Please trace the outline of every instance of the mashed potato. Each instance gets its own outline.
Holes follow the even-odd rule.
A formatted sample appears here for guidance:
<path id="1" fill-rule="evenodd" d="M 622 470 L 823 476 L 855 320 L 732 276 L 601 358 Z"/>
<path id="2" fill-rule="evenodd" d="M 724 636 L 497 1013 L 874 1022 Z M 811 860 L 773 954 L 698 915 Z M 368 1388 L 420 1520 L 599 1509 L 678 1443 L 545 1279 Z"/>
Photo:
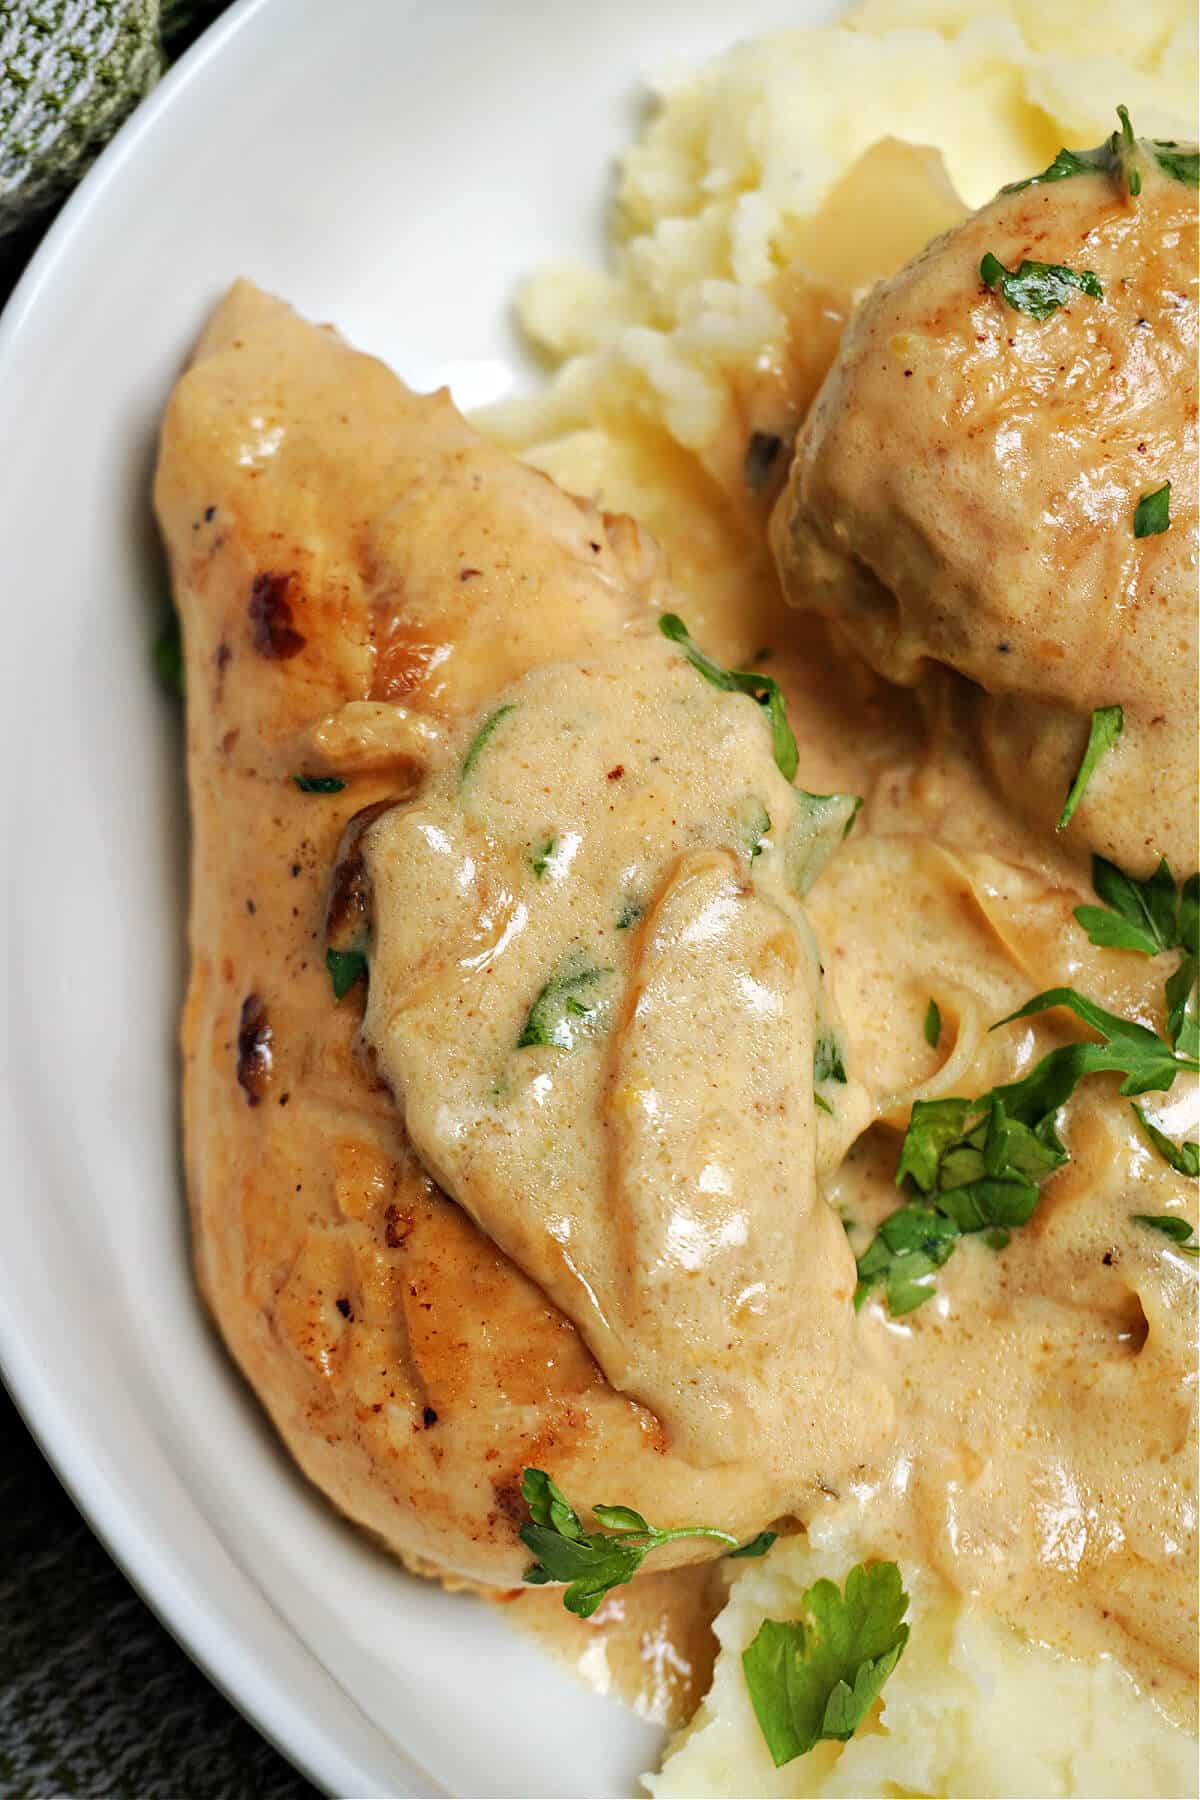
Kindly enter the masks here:
<path id="1" fill-rule="evenodd" d="M 1105 138 L 1122 101 L 1144 135 L 1195 138 L 1197 54 L 1194 10 L 1175 0 L 864 0 L 839 28 L 801 29 L 739 46 L 705 67 L 658 85 L 659 110 L 622 165 L 610 269 L 560 265 L 535 274 L 518 301 L 521 322 L 557 370 L 544 392 L 491 410 L 487 428 L 575 490 L 637 513 L 666 545 L 701 637 L 727 662 L 768 641 L 777 597 L 762 536 L 770 493 L 747 492 L 746 447 L 755 431 L 788 439 L 822 377 L 854 299 L 1017 174 L 1045 166 L 1062 144 L 1088 146 Z M 842 1517 L 778 1545 L 764 1562 L 733 1565 L 729 1601 L 715 1625 L 721 1648 L 711 1692 L 647 1786 L 652 1795 L 1195 1795 L 1196 1746 L 1116 1664 L 1061 1657 L 906 1561 L 913 1633 L 877 1714 L 848 1745 L 827 1744 L 775 1771 L 750 1706 L 739 1657 L 764 1617 L 795 1617 L 802 1591 L 821 1574 L 841 1581 L 854 1561 L 889 1553 L 872 1542 L 868 1519 Z"/>
<path id="2" fill-rule="evenodd" d="M 850 1566 L 870 1554 L 869 1530 L 862 1519 L 815 1525 L 809 1536 L 780 1543 L 761 1564 L 743 1563 L 715 1627 L 721 1647 L 711 1691 L 690 1725 L 670 1746 L 661 1775 L 646 1776 L 647 1790 L 659 1800 L 754 1794 L 763 1797 L 919 1795 L 1024 1796 L 1188 1796 L 1196 1793 L 1196 1747 L 1190 1735 L 1170 1725 L 1115 1664 L 1074 1662 L 1024 1639 L 1014 1628 L 953 1593 L 928 1572 L 906 1565 L 903 1572 L 910 1599 L 911 1640 L 883 1691 L 880 1712 L 845 1745 L 826 1742 L 779 1770 L 774 1768 L 750 1705 L 739 1659 L 764 1618 L 794 1618 L 804 1590 L 822 1575 L 842 1583 Z"/>

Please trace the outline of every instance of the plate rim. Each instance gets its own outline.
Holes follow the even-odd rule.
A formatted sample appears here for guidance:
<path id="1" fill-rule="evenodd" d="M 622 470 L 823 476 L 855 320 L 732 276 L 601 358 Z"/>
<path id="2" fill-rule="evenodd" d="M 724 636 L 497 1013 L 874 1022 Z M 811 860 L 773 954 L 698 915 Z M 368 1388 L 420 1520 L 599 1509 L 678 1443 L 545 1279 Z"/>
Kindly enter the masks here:
<path id="1" fill-rule="evenodd" d="M 388 1794 L 416 1799 L 441 1790 L 398 1743 L 393 1758 L 406 1769 L 407 1783 L 383 1782 L 366 1757 L 358 1760 L 304 1705 L 285 1679 L 252 1657 L 224 1609 L 190 1581 L 177 1575 L 153 1536 L 140 1530 L 129 1496 L 115 1493 L 91 1443 L 74 1427 L 49 1381 L 42 1377 L 35 1358 L 22 1350 L 20 1334 L 4 1308 L 0 1308 L 0 1378 L 30 1435 L 81 1516 L 143 1602 L 214 1687 L 295 1770 L 325 1793 L 351 1795 Z M 234 0 L 224 13 L 210 23 L 130 114 L 60 208 L 0 312 L 0 393 L 22 348 L 22 338 L 60 264 L 83 225 L 179 95 L 224 54 L 257 16 L 281 5 L 279 0 Z M 378 1730 L 352 1695 L 258 1588 L 261 1602 L 362 1719 L 365 1736 Z M 3 1137 L 16 1137 L 15 1119 L 7 1118 Z"/>

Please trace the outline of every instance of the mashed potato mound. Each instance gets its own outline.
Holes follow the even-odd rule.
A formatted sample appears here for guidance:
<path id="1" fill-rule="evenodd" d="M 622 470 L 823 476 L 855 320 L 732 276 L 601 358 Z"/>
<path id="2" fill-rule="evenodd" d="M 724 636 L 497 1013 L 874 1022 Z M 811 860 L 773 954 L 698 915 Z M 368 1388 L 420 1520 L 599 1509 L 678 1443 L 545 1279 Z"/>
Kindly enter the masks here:
<path id="1" fill-rule="evenodd" d="M 759 415 L 746 371 L 781 372 L 780 393 L 809 383 L 788 365 L 789 337 L 826 337 L 827 353 L 807 362 L 818 382 L 853 293 L 897 268 L 929 240 L 1018 174 L 1045 166 L 1061 145 L 1096 145 L 1114 128 L 1116 103 L 1124 101 L 1142 135 L 1188 138 L 1196 136 L 1197 30 L 1194 9 L 1181 0 L 1056 0 L 865 0 L 840 27 L 797 29 L 742 44 L 698 70 L 656 85 L 657 113 L 621 166 L 610 271 L 572 264 L 543 269 L 527 283 L 517 307 L 526 334 L 561 368 L 543 396 L 491 412 L 488 428 L 517 447 L 583 425 L 639 414 L 694 452 L 726 488 L 739 471 L 748 428 L 787 432 L 796 420 Z M 882 167 L 857 167 L 872 146 L 887 138 L 940 151 L 917 163 L 893 156 Z M 798 321 L 794 272 L 799 268 L 816 287 Z"/>
<path id="2" fill-rule="evenodd" d="M 1088 1796 L 1090 1800 L 1139 1794 L 1167 1797 L 1196 1795 L 1196 1746 L 1190 1735 L 1170 1724 L 1114 1663 L 1087 1664 L 1056 1655 L 919 1569 L 904 1567 L 912 1630 L 908 1645 L 883 1691 L 879 1709 L 846 1745 L 827 1743 L 775 1770 L 752 1710 L 739 1659 L 764 1618 L 794 1619 L 804 1590 L 823 1575 L 842 1584 L 849 1567 L 873 1554 L 862 1520 L 815 1525 L 808 1536 L 783 1541 L 761 1562 L 736 1565 L 728 1603 L 714 1625 L 721 1646 L 711 1690 L 689 1726 L 670 1744 L 661 1774 L 644 1777 L 647 1790 L 658 1800 L 698 1800 L 704 1796 L 1008 1796 Z"/>

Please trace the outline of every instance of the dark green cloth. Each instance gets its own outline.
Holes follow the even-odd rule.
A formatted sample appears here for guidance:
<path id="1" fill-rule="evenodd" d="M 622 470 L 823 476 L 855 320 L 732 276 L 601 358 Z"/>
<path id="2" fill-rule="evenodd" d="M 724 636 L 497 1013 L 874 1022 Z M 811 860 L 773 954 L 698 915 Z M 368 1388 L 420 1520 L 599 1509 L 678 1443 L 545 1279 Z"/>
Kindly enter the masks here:
<path id="1" fill-rule="evenodd" d="M 315 1800 L 315 1791 L 212 1686 L 145 1606 L 82 1520 L 0 1386 L 0 1800 L 244 1800 Z M 2 307 L 51 219 L 49 214 L 0 243 L 0 301 Z M 176 56 L 223 7 L 210 3 L 164 7 L 165 49 Z"/>
<path id="2" fill-rule="evenodd" d="M 315 1791 L 214 1688 L 147 1609 L 81 1518 L 0 1387 L 0 1761 L 0 1795 L 6 1800 L 109 1800 L 315 1800 Z"/>

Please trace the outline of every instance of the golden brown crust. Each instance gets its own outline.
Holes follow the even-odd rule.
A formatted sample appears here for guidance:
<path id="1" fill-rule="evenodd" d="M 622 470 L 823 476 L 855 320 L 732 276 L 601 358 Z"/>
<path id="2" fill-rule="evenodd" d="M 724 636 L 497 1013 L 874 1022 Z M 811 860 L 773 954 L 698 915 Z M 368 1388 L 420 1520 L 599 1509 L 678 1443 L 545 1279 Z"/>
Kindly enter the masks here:
<path id="1" fill-rule="evenodd" d="M 582 1499 L 618 1496 L 654 1517 L 708 1519 L 746 1534 L 765 1523 L 720 1477 L 666 1454 L 657 1421 L 605 1385 L 576 1331 L 429 1180 L 412 1157 L 387 1091 L 365 1071 L 357 1050 L 361 988 L 335 1004 L 323 960 L 327 883 L 345 823 L 362 808 L 410 792 L 427 742 L 530 663 L 573 651 L 642 610 L 664 585 L 654 548 L 627 522 L 608 520 L 480 441 L 442 395 L 414 397 L 386 370 L 242 283 L 220 307 L 166 412 L 155 494 L 185 633 L 192 841 L 191 980 L 183 1024 L 185 1154 L 199 1282 L 226 1342 L 302 1468 L 342 1510 L 417 1568 L 512 1587 L 529 1558 L 518 1542 L 521 1467 L 541 1464 Z M 538 560 L 561 604 L 532 611 L 526 572 Z M 295 773 L 342 775 L 338 793 L 301 792 Z M 401 698 L 409 713 L 371 704 Z M 508 536 L 493 536 L 498 508 Z"/>

